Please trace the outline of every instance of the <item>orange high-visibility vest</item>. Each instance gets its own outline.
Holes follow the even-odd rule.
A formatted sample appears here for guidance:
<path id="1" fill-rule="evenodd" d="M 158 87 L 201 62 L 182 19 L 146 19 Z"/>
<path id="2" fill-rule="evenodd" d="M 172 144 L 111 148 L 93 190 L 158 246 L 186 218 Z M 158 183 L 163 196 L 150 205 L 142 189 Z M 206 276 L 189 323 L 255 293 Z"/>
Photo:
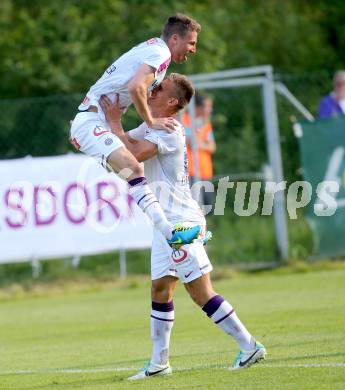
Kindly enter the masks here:
<path id="1" fill-rule="evenodd" d="M 199 178 L 202 180 L 207 180 L 213 178 L 213 173 L 212 154 L 208 151 L 198 149 L 197 153 L 198 157 L 199 169 Z M 207 122 L 200 128 L 195 132 L 196 137 L 202 141 L 207 141 L 213 138 L 213 129 L 211 123 Z M 189 174 L 192 178 L 195 174 L 194 172 L 193 153 L 190 145 L 187 144 L 188 164 L 189 170 Z M 188 113 L 186 111 L 182 117 L 181 121 L 184 126 L 191 131 L 191 120 Z"/>

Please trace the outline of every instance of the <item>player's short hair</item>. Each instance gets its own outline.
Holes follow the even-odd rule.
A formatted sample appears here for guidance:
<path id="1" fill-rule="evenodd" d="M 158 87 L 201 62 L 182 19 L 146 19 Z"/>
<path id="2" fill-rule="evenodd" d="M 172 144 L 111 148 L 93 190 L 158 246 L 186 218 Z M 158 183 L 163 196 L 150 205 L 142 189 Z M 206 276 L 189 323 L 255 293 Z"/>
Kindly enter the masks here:
<path id="1" fill-rule="evenodd" d="M 173 81 L 175 88 L 175 96 L 178 101 L 178 104 L 176 108 L 176 112 L 184 108 L 189 103 L 193 96 L 195 92 L 191 82 L 186 76 L 176 73 L 171 73 L 168 77 L 169 79 Z"/>
<path id="2" fill-rule="evenodd" d="M 196 31 L 198 34 L 201 30 L 201 26 L 198 22 L 191 18 L 181 13 L 177 13 L 176 15 L 170 16 L 167 20 L 162 32 L 162 37 L 166 40 L 170 38 L 173 34 L 177 34 L 181 37 L 183 37 L 190 31 Z"/>

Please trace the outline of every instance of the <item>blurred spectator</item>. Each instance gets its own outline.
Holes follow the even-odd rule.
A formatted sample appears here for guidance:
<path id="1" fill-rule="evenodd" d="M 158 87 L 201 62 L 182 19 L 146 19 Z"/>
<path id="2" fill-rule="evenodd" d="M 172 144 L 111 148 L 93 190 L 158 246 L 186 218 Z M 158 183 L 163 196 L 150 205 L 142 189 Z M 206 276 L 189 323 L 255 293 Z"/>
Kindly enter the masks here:
<path id="1" fill-rule="evenodd" d="M 209 96 L 196 93 L 195 98 L 195 117 L 196 121 L 195 126 L 195 134 L 194 134 L 197 147 L 197 152 L 198 172 L 195 172 L 193 153 L 191 145 L 192 125 L 190 117 L 187 111 L 182 115 L 182 122 L 185 127 L 188 158 L 189 174 L 192 185 L 196 182 L 196 175 L 199 180 L 206 181 L 211 181 L 213 176 L 213 171 L 212 156 L 216 150 L 216 145 L 214 137 L 212 125 L 210 119 L 212 113 L 213 105 L 212 99 Z M 214 193 L 205 191 L 205 188 L 202 188 L 199 200 L 200 205 L 213 205 L 214 201 Z"/>
<path id="2" fill-rule="evenodd" d="M 321 99 L 318 111 L 318 118 L 325 118 L 334 117 L 338 116 L 345 115 L 345 70 L 342 70 L 335 73 L 333 80 L 333 84 L 334 90 L 328 95 Z"/>

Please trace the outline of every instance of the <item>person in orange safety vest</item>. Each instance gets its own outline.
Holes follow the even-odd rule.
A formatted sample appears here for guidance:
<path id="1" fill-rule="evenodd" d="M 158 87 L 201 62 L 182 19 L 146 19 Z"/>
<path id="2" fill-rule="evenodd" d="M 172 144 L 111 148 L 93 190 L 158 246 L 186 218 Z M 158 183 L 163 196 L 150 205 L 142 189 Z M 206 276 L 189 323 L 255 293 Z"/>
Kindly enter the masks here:
<path id="1" fill-rule="evenodd" d="M 195 171 L 195 167 L 193 155 L 193 151 L 191 146 L 192 126 L 191 119 L 187 111 L 183 115 L 181 121 L 185 128 L 188 158 L 188 167 L 190 179 L 190 184 L 193 185 L 196 181 L 196 175 L 199 180 L 206 181 L 211 181 L 213 176 L 213 169 L 212 156 L 216 150 L 216 145 L 213 132 L 213 128 L 210 119 L 212 113 L 213 105 L 212 99 L 208 96 L 196 93 L 195 98 L 195 115 L 196 121 L 194 134 L 197 145 L 197 154 L 198 172 Z M 214 201 L 214 193 L 205 191 L 205 188 L 202 189 L 199 200 L 200 205 L 213 205 Z"/>

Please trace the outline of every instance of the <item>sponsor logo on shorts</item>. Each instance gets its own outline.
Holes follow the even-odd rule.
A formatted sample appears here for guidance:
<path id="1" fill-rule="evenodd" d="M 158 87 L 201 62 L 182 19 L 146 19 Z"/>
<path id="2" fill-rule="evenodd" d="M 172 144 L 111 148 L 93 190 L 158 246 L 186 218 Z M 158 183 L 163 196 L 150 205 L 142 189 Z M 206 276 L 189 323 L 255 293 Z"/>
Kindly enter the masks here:
<path id="1" fill-rule="evenodd" d="M 113 143 L 113 139 L 109 138 L 108 138 L 103 142 L 106 143 L 104 144 L 108 146 L 112 144 Z"/>
<path id="2" fill-rule="evenodd" d="M 105 129 L 101 126 L 96 126 L 93 130 L 94 137 L 95 136 L 99 136 L 109 132 L 109 130 Z"/>
<path id="3" fill-rule="evenodd" d="M 172 254 L 172 258 L 175 263 L 180 263 L 186 259 L 188 255 L 188 253 L 185 249 L 181 248 L 177 249 L 173 249 Z"/>
<path id="4" fill-rule="evenodd" d="M 188 273 L 183 276 L 186 278 L 188 278 L 193 272 L 193 270 Z"/>

